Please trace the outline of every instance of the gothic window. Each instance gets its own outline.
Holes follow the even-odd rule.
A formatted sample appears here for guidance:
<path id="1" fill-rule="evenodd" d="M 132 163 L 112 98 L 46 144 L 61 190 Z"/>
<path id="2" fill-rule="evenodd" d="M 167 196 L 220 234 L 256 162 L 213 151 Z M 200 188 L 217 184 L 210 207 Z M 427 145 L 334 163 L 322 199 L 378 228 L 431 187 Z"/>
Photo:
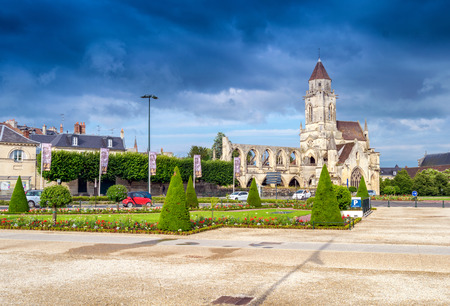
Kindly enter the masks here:
<path id="1" fill-rule="evenodd" d="M 355 168 L 352 172 L 351 176 L 351 180 L 350 185 L 355 187 L 358 188 L 361 180 L 362 174 L 359 168 Z"/>
<path id="2" fill-rule="evenodd" d="M 315 161 L 316 162 L 314 157 L 312 155 L 309 159 L 310 165 L 315 165 Z"/>
<path id="3" fill-rule="evenodd" d="M 278 151 L 276 160 L 276 164 L 278 165 L 282 165 L 284 164 L 283 161 L 283 153 L 280 149 L 280 151 Z"/>
<path id="4" fill-rule="evenodd" d="M 270 156 L 268 151 L 266 149 L 261 157 L 262 162 L 262 166 L 270 166 L 269 156 L 270 158 Z"/>
<path id="5" fill-rule="evenodd" d="M 292 152 L 290 156 L 290 164 L 293 165 L 297 165 L 297 156 L 296 152 Z"/>
<path id="6" fill-rule="evenodd" d="M 313 121 L 313 110 L 311 105 L 308 105 L 307 110 L 307 118 L 309 123 L 312 123 Z"/>
<path id="7" fill-rule="evenodd" d="M 256 154 L 254 150 L 253 149 L 249 151 L 247 155 L 247 165 L 250 166 L 256 166 Z"/>
<path id="8" fill-rule="evenodd" d="M 25 156 L 25 155 L 24 151 L 20 150 L 14 150 L 10 155 L 10 159 L 12 159 L 16 162 L 20 162 L 24 160 Z"/>

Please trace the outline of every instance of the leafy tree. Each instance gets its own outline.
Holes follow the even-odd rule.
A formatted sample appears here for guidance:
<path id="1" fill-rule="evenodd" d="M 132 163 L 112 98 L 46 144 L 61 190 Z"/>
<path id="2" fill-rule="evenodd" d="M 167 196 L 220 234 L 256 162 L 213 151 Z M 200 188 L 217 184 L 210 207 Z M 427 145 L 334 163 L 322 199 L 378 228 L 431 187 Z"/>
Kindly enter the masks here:
<path id="1" fill-rule="evenodd" d="M 369 196 L 365 181 L 363 176 L 361 176 L 361 178 L 360 182 L 356 196 L 357 197 L 366 198 L 370 197 Z"/>
<path id="2" fill-rule="evenodd" d="M 418 192 L 418 195 L 422 196 L 437 195 L 438 193 L 437 189 L 433 185 L 433 181 L 432 176 L 428 175 L 426 171 L 421 171 L 415 175 L 413 182 L 413 189 Z"/>
<path id="3" fill-rule="evenodd" d="M 247 201 L 248 204 L 255 207 L 262 207 L 261 201 L 258 190 L 257 188 L 255 179 L 253 179 L 250 187 L 248 196 Z"/>
<path id="4" fill-rule="evenodd" d="M 41 195 L 41 206 L 47 206 L 53 208 L 53 220 L 54 224 L 56 223 L 57 213 L 56 209 L 59 207 L 63 207 L 70 203 L 72 199 L 70 192 L 65 186 L 59 185 L 53 185 L 55 186 L 45 187 Z"/>
<path id="5" fill-rule="evenodd" d="M 189 179 L 186 190 L 186 206 L 189 208 L 198 208 L 199 206 L 198 200 L 193 183 L 192 176 L 190 176 Z"/>
<path id="6" fill-rule="evenodd" d="M 348 190 L 352 193 L 356 192 L 357 190 L 358 189 L 354 186 L 349 186 Z"/>
<path id="7" fill-rule="evenodd" d="M 351 194 L 349 190 L 345 187 L 343 186 L 333 185 L 333 189 L 336 195 L 337 200 L 339 207 L 340 210 L 344 210 L 348 208 L 351 203 Z"/>
<path id="8" fill-rule="evenodd" d="M 175 167 L 173 176 L 172 176 L 164 203 L 162 208 L 158 225 L 158 228 L 162 230 L 172 231 L 176 231 L 180 230 L 185 231 L 190 230 L 192 227 L 190 221 L 190 214 L 188 209 L 186 206 L 186 196 L 181 177 L 180 171 L 178 167 Z"/>
<path id="9" fill-rule="evenodd" d="M 188 157 L 193 158 L 194 158 L 194 155 L 199 155 L 201 156 L 201 160 L 210 160 L 211 158 L 212 153 L 211 149 L 205 147 L 197 146 L 191 146 L 191 148 L 188 154 Z"/>
<path id="10" fill-rule="evenodd" d="M 311 219 L 314 223 L 327 222 L 342 222 L 339 207 L 337 200 L 336 195 L 333 189 L 333 185 L 330 178 L 326 165 L 324 165 L 321 172 L 312 210 Z"/>
<path id="11" fill-rule="evenodd" d="M 398 186 L 400 190 L 399 193 L 405 194 L 409 194 L 412 192 L 412 188 L 413 182 L 407 171 L 405 169 L 401 169 L 394 178 L 393 181 L 393 185 Z"/>
<path id="12" fill-rule="evenodd" d="M 8 212 L 28 212 L 29 208 L 27 200 L 22 183 L 21 176 L 19 176 L 16 182 L 16 184 L 12 194 L 8 209 Z"/>
<path id="13" fill-rule="evenodd" d="M 218 132 L 217 136 L 215 137 L 214 142 L 212 147 L 212 151 L 214 151 L 215 149 L 217 159 L 220 159 L 222 155 L 222 138 L 225 137 L 225 134 L 221 132 Z"/>
<path id="14" fill-rule="evenodd" d="M 119 211 L 119 202 L 120 202 L 127 198 L 127 195 L 128 191 L 126 187 L 122 185 L 118 184 L 109 187 L 106 194 L 109 200 L 112 201 L 116 202 L 117 206 L 117 211 Z"/>
<path id="15" fill-rule="evenodd" d="M 394 186 L 385 186 L 383 190 L 383 193 L 387 195 L 393 195 L 395 194 L 395 190 Z"/>

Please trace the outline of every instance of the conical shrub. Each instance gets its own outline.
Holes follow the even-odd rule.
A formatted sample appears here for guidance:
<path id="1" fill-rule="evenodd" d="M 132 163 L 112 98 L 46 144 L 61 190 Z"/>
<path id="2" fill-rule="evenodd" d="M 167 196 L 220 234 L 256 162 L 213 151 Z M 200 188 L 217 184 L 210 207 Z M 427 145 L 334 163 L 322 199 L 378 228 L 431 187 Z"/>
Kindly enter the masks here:
<path id="1" fill-rule="evenodd" d="M 16 182 L 16 184 L 12 194 L 8 210 L 8 212 L 28 212 L 29 208 L 26 196 L 23 187 L 21 177 L 19 176 Z"/>
<path id="2" fill-rule="evenodd" d="M 190 220 L 190 215 L 189 211 L 186 206 L 186 196 L 182 181 L 181 174 L 179 168 L 175 167 L 173 176 L 172 176 L 164 203 L 162 208 L 158 225 L 158 228 L 162 230 L 173 231 L 179 231 L 177 230 L 186 231 L 192 228 Z"/>
<path id="3" fill-rule="evenodd" d="M 342 220 L 335 192 L 334 192 L 332 183 L 326 165 L 324 165 L 322 169 L 315 197 L 314 204 L 312 209 L 311 220 L 316 223 L 325 222 L 342 222 Z"/>
<path id="4" fill-rule="evenodd" d="M 188 209 L 191 208 L 198 208 L 199 206 L 198 200 L 193 183 L 192 176 L 190 176 L 189 179 L 186 190 L 186 205 Z"/>
<path id="5" fill-rule="evenodd" d="M 368 191 L 366 185 L 364 177 L 362 175 L 360 182 L 356 196 L 356 197 L 367 198 L 369 197 Z"/>
<path id="6" fill-rule="evenodd" d="M 258 190 L 257 188 L 255 179 L 253 179 L 250 187 L 248 196 L 247 201 L 247 203 L 251 206 L 257 207 L 261 207 L 261 201 Z"/>

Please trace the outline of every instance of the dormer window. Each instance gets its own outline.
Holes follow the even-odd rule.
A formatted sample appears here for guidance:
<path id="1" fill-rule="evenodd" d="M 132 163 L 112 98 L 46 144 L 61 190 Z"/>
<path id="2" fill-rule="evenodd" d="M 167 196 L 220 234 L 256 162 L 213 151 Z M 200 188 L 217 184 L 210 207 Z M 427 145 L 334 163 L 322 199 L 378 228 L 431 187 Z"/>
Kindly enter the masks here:
<path id="1" fill-rule="evenodd" d="M 72 139 L 72 146 L 78 146 L 78 137 L 77 136 L 73 136 Z"/>
<path id="2" fill-rule="evenodd" d="M 108 139 L 108 148 L 112 148 L 113 144 L 113 143 L 112 139 Z"/>

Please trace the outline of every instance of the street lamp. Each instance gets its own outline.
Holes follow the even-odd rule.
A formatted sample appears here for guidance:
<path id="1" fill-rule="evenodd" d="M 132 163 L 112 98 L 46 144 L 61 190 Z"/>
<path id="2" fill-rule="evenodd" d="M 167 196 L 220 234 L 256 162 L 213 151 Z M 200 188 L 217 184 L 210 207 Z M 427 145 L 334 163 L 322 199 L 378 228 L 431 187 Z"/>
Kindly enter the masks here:
<path id="1" fill-rule="evenodd" d="M 150 105 L 151 99 L 158 99 L 158 97 L 154 95 L 143 95 L 145 96 L 141 96 L 141 98 L 144 98 L 149 100 L 149 107 L 148 112 L 149 110 L 148 121 L 148 147 L 147 151 L 148 163 L 148 191 L 151 195 L 151 178 L 150 159 Z"/>

